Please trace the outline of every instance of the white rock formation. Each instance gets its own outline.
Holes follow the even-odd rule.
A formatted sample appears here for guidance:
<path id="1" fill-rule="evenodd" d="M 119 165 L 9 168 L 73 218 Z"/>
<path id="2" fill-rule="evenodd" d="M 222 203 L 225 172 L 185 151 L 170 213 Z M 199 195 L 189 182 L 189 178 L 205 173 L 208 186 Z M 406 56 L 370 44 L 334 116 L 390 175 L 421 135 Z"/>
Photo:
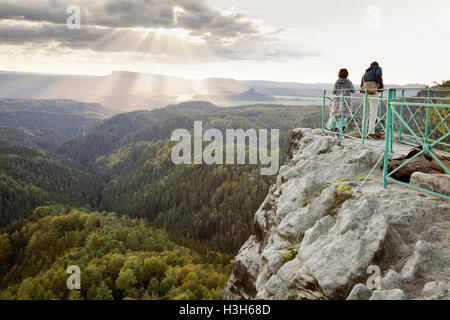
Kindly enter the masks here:
<path id="1" fill-rule="evenodd" d="M 383 149 L 363 145 L 359 142 L 349 139 L 340 142 L 334 137 L 321 135 L 320 130 L 296 129 L 292 139 L 287 163 L 281 167 L 276 183 L 270 189 L 269 193 L 255 216 L 255 232 L 245 243 L 236 257 L 233 272 L 224 292 L 224 298 L 232 299 L 346 299 L 352 290 L 357 285 L 348 299 L 416 299 L 431 298 L 448 299 L 447 287 L 450 282 L 450 249 L 448 245 L 450 238 L 450 203 L 398 185 L 390 184 L 387 189 L 382 188 L 382 171 L 377 169 L 360 191 L 356 192 L 357 187 L 382 155 Z M 371 290 L 364 285 L 370 275 L 366 272 L 370 265 L 378 266 L 381 271 L 380 287 L 371 294 L 367 290 Z M 438 284 L 428 284 L 438 280 Z"/>

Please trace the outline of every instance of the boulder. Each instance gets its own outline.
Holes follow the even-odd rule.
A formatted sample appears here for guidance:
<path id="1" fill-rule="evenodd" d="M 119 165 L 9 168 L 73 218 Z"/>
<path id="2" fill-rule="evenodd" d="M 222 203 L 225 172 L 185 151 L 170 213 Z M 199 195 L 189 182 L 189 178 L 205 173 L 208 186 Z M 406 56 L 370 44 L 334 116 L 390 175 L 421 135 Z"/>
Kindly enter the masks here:
<path id="1" fill-rule="evenodd" d="M 389 270 L 385 277 L 382 278 L 381 283 L 381 289 L 386 290 L 401 289 L 402 285 L 402 281 L 400 276 L 397 272 L 393 270 Z"/>
<path id="2" fill-rule="evenodd" d="M 400 289 L 395 289 L 391 290 L 376 290 L 374 291 L 372 296 L 371 296 L 370 300 L 408 300 L 408 299 L 404 292 Z"/>
<path id="3" fill-rule="evenodd" d="M 418 172 L 416 172 L 411 175 L 410 183 L 415 186 L 419 187 L 448 196 L 450 196 L 450 175 L 446 174 L 429 174 Z"/>
<path id="4" fill-rule="evenodd" d="M 347 298 L 347 300 L 369 300 L 371 297 L 373 293 L 373 291 L 363 284 L 357 284 L 352 290 Z"/>
<path id="5" fill-rule="evenodd" d="M 423 299 L 428 300 L 442 300 L 440 299 L 450 300 L 450 285 L 448 282 L 440 281 L 434 281 L 425 284 L 423 289 L 422 294 Z"/>

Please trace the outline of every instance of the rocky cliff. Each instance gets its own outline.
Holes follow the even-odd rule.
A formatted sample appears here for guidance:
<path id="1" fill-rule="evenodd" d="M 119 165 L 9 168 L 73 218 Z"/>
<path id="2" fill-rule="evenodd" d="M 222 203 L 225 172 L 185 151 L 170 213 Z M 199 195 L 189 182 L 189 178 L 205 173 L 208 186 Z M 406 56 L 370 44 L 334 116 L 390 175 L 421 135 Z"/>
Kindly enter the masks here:
<path id="1" fill-rule="evenodd" d="M 319 130 L 305 129 L 296 129 L 292 137 L 288 161 L 280 169 L 276 184 L 271 187 L 269 193 L 254 218 L 255 232 L 244 244 L 235 258 L 233 272 L 224 292 L 224 298 L 229 299 L 448 299 L 450 278 L 450 203 L 401 186 L 390 184 L 386 190 L 382 185 L 382 172 L 377 168 L 370 180 L 357 193 L 356 189 L 383 153 L 382 149 L 363 145 L 359 142 L 347 139 L 342 142 L 331 136 L 322 136 Z M 382 273 L 373 275 L 373 281 L 366 287 L 367 280 L 376 269 Z"/>

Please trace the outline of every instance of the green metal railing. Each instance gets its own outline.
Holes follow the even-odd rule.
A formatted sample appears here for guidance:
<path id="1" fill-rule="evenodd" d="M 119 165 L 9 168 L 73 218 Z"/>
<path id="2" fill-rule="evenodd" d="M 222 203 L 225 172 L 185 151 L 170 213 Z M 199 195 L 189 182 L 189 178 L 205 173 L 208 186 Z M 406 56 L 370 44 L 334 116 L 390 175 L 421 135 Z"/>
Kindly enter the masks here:
<path id="1" fill-rule="evenodd" d="M 381 91 L 378 95 L 369 95 L 367 92 L 363 95 L 345 95 L 345 88 L 340 95 L 328 95 L 326 90 L 324 90 L 323 98 L 322 121 L 322 132 L 337 133 L 341 141 L 345 137 L 361 139 L 363 144 L 368 137 L 368 130 L 367 126 L 368 118 L 368 110 L 369 100 L 376 100 L 378 103 L 378 112 L 377 121 L 374 130 L 379 133 L 384 133 L 385 129 L 383 122 L 386 116 L 386 108 L 387 99 L 383 97 L 385 91 Z M 340 100 L 339 104 L 341 109 L 340 116 L 340 122 L 341 124 L 338 132 L 331 131 L 326 128 L 327 108 L 331 109 L 329 104 L 338 99 Z M 345 119 L 349 126 L 344 126 L 344 107 L 346 99 L 352 99 L 352 118 Z"/>
<path id="2" fill-rule="evenodd" d="M 368 108 L 370 99 L 372 106 L 375 100 L 379 104 L 378 108 L 379 112 L 375 128 L 376 132 L 384 136 L 384 140 L 374 143 L 385 149 L 382 156 L 361 185 L 362 186 L 384 158 L 383 173 L 384 188 L 391 182 L 412 188 L 416 190 L 449 200 L 449 196 L 429 190 L 394 179 L 393 174 L 406 165 L 421 155 L 427 155 L 435 160 L 445 173 L 450 174 L 450 170 L 440 160 L 435 149 L 440 149 L 444 151 L 450 151 L 450 88 L 391 88 L 382 91 L 376 95 L 369 95 L 367 89 L 363 95 L 353 95 L 344 90 L 338 90 L 340 94 L 328 94 L 326 89 L 323 94 L 322 121 L 322 132 L 336 134 L 341 141 L 344 137 L 360 139 L 363 145 L 368 140 L 378 141 L 368 134 L 367 121 L 369 115 Z M 389 172 L 389 158 L 393 151 L 394 139 L 399 143 L 420 148 L 419 152 L 412 157 L 406 160 L 399 166 Z M 340 127 L 335 131 L 328 130 L 326 126 L 326 119 L 331 110 L 330 106 L 334 101 L 334 108 L 340 107 Z M 346 99 L 352 99 L 352 115 L 345 120 L 344 111 Z M 419 96 L 418 93 L 426 93 L 426 96 Z"/>

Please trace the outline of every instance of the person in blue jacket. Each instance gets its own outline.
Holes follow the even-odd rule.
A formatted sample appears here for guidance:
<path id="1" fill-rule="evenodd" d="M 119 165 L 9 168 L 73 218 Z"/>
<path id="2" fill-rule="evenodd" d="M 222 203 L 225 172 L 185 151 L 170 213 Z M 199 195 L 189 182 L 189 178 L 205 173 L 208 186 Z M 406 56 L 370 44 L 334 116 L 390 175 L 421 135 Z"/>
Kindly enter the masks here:
<path id="1" fill-rule="evenodd" d="M 366 71 L 363 76 L 361 82 L 361 92 L 364 93 L 367 89 L 368 95 L 368 115 L 366 118 L 366 129 L 367 135 L 371 135 L 375 134 L 375 130 L 380 103 L 378 93 L 382 91 L 384 87 L 383 80 L 383 74 L 382 69 L 376 61 L 371 63 L 370 67 Z"/>

